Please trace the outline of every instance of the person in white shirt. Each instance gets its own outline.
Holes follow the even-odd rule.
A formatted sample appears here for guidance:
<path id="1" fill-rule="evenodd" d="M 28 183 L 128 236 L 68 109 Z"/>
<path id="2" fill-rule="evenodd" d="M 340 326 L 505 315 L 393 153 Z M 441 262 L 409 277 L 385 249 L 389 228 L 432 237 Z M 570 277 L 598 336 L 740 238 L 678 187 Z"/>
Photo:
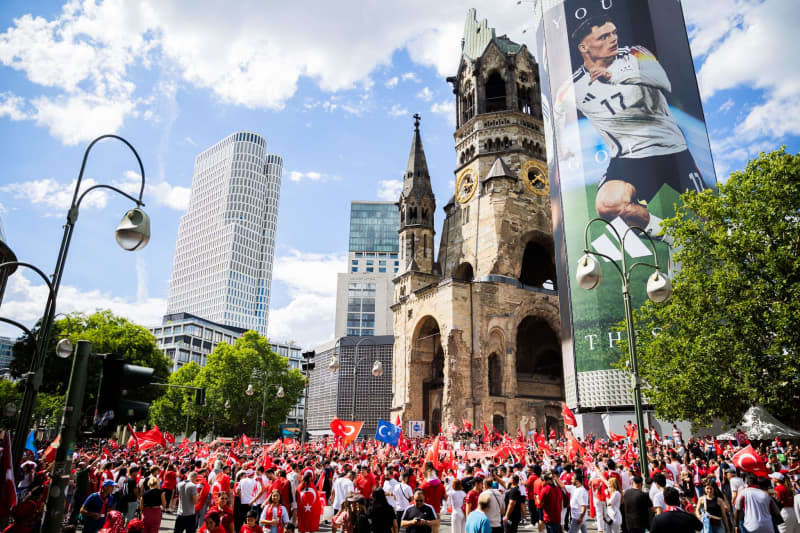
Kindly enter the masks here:
<path id="1" fill-rule="evenodd" d="M 394 509 L 395 505 L 394 489 L 399 483 L 395 477 L 395 468 L 392 466 L 388 466 L 386 470 L 386 478 L 382 487 L 386 496 L 388 502 Z"/>
<path id="2" fill-rule="evenodd" d="M 350 493 L 354 491 L 354 485 L 353 480 L 355 476 L 355 472 L 351 470 L 343 474 L 334 481 L 332 489 L 333 493 L 333 500 L 332 507 L 336 515 L 339 511 L 343 502 L 345 502 Z"/>
<path id="3" fill-rule="evenodd" d="M 447 504 L 451 509 L 451 533 L 465 533 L 465 514 L 463 509 L 466 497 L 466 494 L 463 490 L 460 480 L 455 479 L 451 488 L 447 491 Z"/>
<path id="4" fill-rule="evenodd" d="M 413 490 L 408 483 L 410 476 L 410 471 L 404 471 L 401 477 L 402 481 L 397 484 L 394 489 L 394 507 L 397 514 L 398 523 L 401 519 L 402 515 L 406 508 L 410 506 L 413 498 Z"/>
<path id="5" fill-rule="evenodd" d="M 666 478 L 664 474 L 658 473 L 653 476 L 653 482 L 649 491 L 650 498 L 653 503 L 653 508 L 656 515 L 660 514 L 666 508 L 666 504 L 664 500 L 663 491 L 666 486 Z"/>
<path id="6" fill-rule="evenodd" d="M 249 507 L 252 503 L 253 499 L 257 492 L 258 488 L 258 484 L 254 477 L 255 471 L 251 469 L 246 471 L 246 476 L 239 482 L 238 489 L 240 492 L 240 501 L 242 505 Z"/>
<path id="7" fill-rule="evenodd" d="M 583 533 L 587 533 L 586 522 L 586 516 L 589 508 L 588 491 L 584 488 L 582 478 L 576 475 L 573 479 L 573 483 L 566 487 L 570 495 L 570 505 L 571 521 L 568 533 L 576 533 L 579 531 Z"/>
<path id="8" fill-rule="evenodd" d="M 754 474 L 748 473 L 746 477 L 747 487 L 739 491 L 737 498 L 734 504 L 736 520 L 736 524 L 742 524 L 748 533 L 774 533 L 774 528 L 770 508 L 772 501 L 769 494 L 759 486 L 758 478 Z"/>

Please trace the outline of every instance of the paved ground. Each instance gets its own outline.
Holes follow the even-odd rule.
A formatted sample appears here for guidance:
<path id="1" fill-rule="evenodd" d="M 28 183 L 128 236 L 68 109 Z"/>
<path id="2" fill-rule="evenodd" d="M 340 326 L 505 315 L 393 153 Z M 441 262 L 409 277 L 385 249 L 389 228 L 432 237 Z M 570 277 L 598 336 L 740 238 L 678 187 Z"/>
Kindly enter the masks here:
<path id="1" fill-rule="evenodd" d="M 160 531 L 165 532 L 170 532 L 174 530 L 175 514 L 165 513 L 162 519 Z M 440 533 L 450 533 L 450 527 L 451 523 L 449 514 L 443 513 L 441 519 Z M 532 526 L 526 521 L 524 525 L 520 525 L 519 531 L 529 533 L 538 532 L 538 529 Z M 587 529 L 589 533 L 595 533 L 597 530 L 594 520 L 590 519 L 587 523 Z M 331 527 L 329 521 L 327 524 L 323 523 L 320 524 L 320 533 L 331 533 Z M 327 506 L 325 516 L 330 516 L 332 509 Z"/>

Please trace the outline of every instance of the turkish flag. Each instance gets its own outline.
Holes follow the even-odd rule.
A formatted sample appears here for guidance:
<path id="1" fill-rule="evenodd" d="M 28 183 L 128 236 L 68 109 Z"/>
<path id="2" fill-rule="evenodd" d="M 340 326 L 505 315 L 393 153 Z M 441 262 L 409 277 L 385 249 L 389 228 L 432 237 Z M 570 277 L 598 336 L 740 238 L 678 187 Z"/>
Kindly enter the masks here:
<path id="1" fill-rule="evenodd" d="M 247 434 L 242 434 L 241 441 L 244 446 L 249 447 L 251 446 L 251 440 L 245 435 Z"/>
<path id="2" fill-rule="evenodd" d="M 562 402 L 562 417 L 563 415 L 565 425 L 573 427 L 577 427 L 577 421 L 573 413 L 568 407 L 565 402 Z"/>
<path id="3" fill-rule="evenodd" d="M 751 444 L 748 444 L 747 446 L 739 451 L 732 457 L 732 461 L 736 468 L 742 471 L 752 473 L 762 477 L 767 477 L 769 472 L 764 462 L 756 453 Z"/>
<path id="4" fill-rule="evenodd" d="M 152 429 L 145 432 L 135 433 L 136 438 L 139 442 L 140 447 L 146 443 L 152 443 L 155 445 L 159 445 L 166 447 L 167 443 L 165 437 L 159 429 L 156 424 Z"/>
<path id="5" fill-rule="evenodd" d="M 2 470 L 4 474 L 0 492 L 0 518 L 4 519 L 10 515 L 11 509 L 17 505 L 16 489 L 14 477 L 14 471 L 12 457 L 12 450 L 10 436 L 10 431 L 6 431 L 2 443 Z"/>
<path id="6" fill-rule="evenodd" d="M 485 440 L 490 440 L 489 437 L 490 434 L 488 429 L 485 423 L 483 423 L 483 431 Z"/>
<path id="7" fill-rule="evenodd" d="M 43 452 L 42 457 L 43 460 L 51 463 L 55 460 L 57 448 L 59 447 L 60 441 L 60 435 L 58 435 L 50 444 L 47 449 Z"/>
<path id="8" fill-rule="evenodd" d="M 319 531 L 319 524 L 322 513 L 322 508 L 317 490 L 313 488 L 313 484 L 302 489 L 298 488 L 297 493 L 297 507 L 298 529 L 299 533 L 309 533 Z"/>
<path id="9" fill-rule="evenodd" d="M 580 444 L 575 437 L 570 434 L 569 437 L 569 441 L 567 445 L 567 449 L 569 457 L 572 461 L 577 454 L 586 455 L 586 451 Z"/>
<path id="10" fill-rule="evenodd" d="M 612 441 L 617 442 L 624 440 L 626 437 L 622 435 L 617 434 L 610 431 L 608 433 L 609 437 Z"/>
<path id="11" fill-rule="evenodd" d="M 359 434 L 363 425 L 363 422 L 353 421 L 346 421 L 335 418 L 330 422 L 330 428 L 334 435 L 341 437 L 343 445 L 346 446 L 355 441 Z"/>
<path id="12" fill-rule="evenodd" d="M 175 439 L 174 435 L 167 431 L 164 432 L 164 440 L 170 444 L 174 444 L 175 443 Z"/>

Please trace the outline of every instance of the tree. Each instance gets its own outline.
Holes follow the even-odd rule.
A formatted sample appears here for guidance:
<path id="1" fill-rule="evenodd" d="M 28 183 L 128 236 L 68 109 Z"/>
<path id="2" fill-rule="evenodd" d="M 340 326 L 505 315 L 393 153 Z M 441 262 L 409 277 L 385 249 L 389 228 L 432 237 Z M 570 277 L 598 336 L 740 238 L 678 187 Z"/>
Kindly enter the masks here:
<path id="1" fill-rule="evenodd" d="M 160 428 L 183 433 L 186 422 L 187 408 L 190 421 L 189 432 L 198 431 L 198 435 L 214 434 L 231 436 L 247 433 L 253 436 L 259 433 L 257 423 L 263 408 L 266 434 L 274 435 L 292 407 L 297 403 L 305 384 L 304 378 L 299 370 L 290 368 L 288 359 L 271 350 L 268 340 L 254 331 L 247 331 L 233 346 L 222 343 L 207 357 L 207 364 L 189 381 L 189 377 L 196 371 L 192 368 L 174 379 L 174 383 L 206 388 L 206 403 L 203 407 L 194 404 L 194 395 L 178 389 L 176 393 L 170 392 L 155 403 L 151 409 L 151 422 L 158 424 Z M 277 389 L 282 386 L 284 390 L 284 398 L 277 398 Z M 252 385 L 253 395 L 246 395 L 247 386 Z M 186 365 L 172 376 L 174 376 L 191 365 Z"/>
<path id="2" fill-rule="evenodd" d="M 186 411 L 195 395 L 190 389 L 174 388 L 167 388 L 165 393 L 151 404 L 150 411 L 150 424 L 158 425 L 160 429 L 174 433 L 184 432 L 186 425 Z M 167 381 L 168 385 L 192 386 L 202 368 L 195 362 L 189 362 L 170 375 Z"/>
<path id="3" fill-rule="evenodd" d="M 720 184 L 718 194 L 710 190 L 686 193 L 675 217 L 664 221 L 665 230 L 674 236 L 676 245 L 675 261 L 681 266 L 675 278 L 672 298 L 665 304 L 648 303 L 635 313 L 640 372 L 651 387 L 644 392 L 660 417 L 670 420 L 685 419 L 704 426 L 716 417 L 734 425 L 746 409 L 759 403 L 790 425 L 800 426 L 800 412 L 796 407 L 800 398 L 800 321 L 800 155 L 787 154 L 783 148 L 751 160 L 743 171 L 732 173 L 727 183 Z"/>
<path id="4" fill-rule="evenodd" d="M 17 412 L 22 403 L 23 391 L 21 384 L 3 379 L 0 382 L 0 427 L 7 429 L 11 429 L 16 427 L 16 414 L 9 416 L 6 413 L 6 406 L 11 405 L 15 407 L 15 413 Z M 37 395 L 33 411 L 33 420 L 46 420 L 49 427 L 55 427 L 60 420 L 64 407 L 64 395 L 41 393 Z"/>
<path id="5" fill-rule="evenodd" d="M 92 352 L 96 354 L 115 353 L 122 355 L 127 363 L 154 368 L 153 381 L 158 382 L 165 382 L 169 374 L 170 362 L 157 347 L 155 337 L 145 328 L 113 314 L 108 309 L 89 315 L 74 313 L 54 322 L 52 335 L 43 369 L 43 381 L 39 392 L 64 396 L 68 385 L 73 358 L 61 359 L 55 355 L 55 346 L 58 340 L 67 337 L 77 346 L 78 339 L 92 341 Z M 26 335 L 13 347 L 14 358 L 10 368 L 12 376 L 19 377 L 29 370 L 35 349 L 35 340 Z M 100 359 L 90 359 L 84 406 L 85 413 L 93 413 L 102 365 Z M 164 392 L 153 387 L 143 391 L 137 391 L 137 399 L 144 401 L 152 401 Z M 31 333 L 38 334 L 39 324 Z"/>

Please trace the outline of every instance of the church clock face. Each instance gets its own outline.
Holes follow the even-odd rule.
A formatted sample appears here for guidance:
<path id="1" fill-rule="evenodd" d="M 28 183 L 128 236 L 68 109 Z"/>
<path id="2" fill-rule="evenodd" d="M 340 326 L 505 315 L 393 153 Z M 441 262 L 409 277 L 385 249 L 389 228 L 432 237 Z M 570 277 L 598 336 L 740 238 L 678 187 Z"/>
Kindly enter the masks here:
<path id="1" fill-rule="evenodd" d="M 535 160 L 528 160 L 523 163 L 521 171 L 523 181 L 529 190 L 535 194 L 541 196 L 548 196 L 550 191 L 549 188 L 549 181 L 547 177 L 547 171 L 544 164 Z"/>
<path id="2" fill-rule="evenodd" d="M 457 179 L 455 195 L 458 202 L 463 204 L 469 201 L 474 194 L 477 188 L 477 181 L 474 172 L 469 169 L 463 172 Z"/>

